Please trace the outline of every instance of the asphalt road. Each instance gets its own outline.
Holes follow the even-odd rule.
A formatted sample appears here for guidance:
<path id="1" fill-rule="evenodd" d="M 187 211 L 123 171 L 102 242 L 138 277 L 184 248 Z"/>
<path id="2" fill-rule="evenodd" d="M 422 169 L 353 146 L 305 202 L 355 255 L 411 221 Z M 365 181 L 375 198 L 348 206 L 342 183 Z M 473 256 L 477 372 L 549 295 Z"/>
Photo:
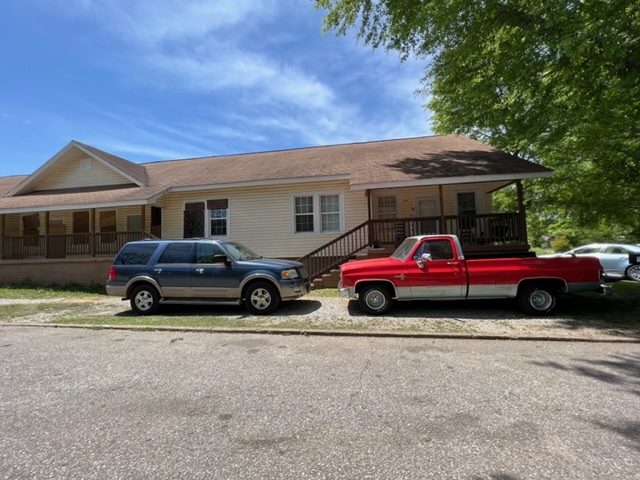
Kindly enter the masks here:
<path id="1" fill-rule="evenodd" d="M 640 344 L 495 341 L 351 337 L 330 337 L 118 331 L 10 326 L 0 328 L 0 478 L 17 479 L 324 479 L 640 479 Z"/>

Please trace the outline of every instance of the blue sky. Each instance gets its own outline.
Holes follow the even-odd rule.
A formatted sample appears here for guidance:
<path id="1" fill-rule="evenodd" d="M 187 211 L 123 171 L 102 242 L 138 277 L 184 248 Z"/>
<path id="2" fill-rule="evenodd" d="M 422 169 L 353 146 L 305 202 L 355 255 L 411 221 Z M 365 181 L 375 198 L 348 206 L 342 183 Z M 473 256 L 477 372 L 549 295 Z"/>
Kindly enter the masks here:
<path id="1" fill-rule="evenodd" d="M 344 37 L 321 33 L 322 11 L 314 10 L 311 0 L 1 0 L 0 15 L 0 176 L 31 173 L 74 139 L 136 162 L 260 151 L 425 135 L 430 134 L 429 113 L 423 107 L 426 99 L 416 95 L 425 61 L 411 60 L 401 64 L 396 54 L 373 50 L 351 35 Z"/>

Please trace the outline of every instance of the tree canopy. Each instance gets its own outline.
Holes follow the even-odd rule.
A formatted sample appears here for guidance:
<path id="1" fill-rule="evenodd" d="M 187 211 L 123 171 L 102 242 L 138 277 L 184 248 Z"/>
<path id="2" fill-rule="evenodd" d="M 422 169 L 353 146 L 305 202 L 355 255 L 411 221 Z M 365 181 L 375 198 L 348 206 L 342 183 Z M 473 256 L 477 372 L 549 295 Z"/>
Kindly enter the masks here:
<path id="1" fill-rule="evenodd" d="M 359 39 L 371 46 L 397 52 L 402 60 L 414 56 L 425 59 L 425 74 L 422 81 L 435 132 L 464 134 L 554 169 L 554 177 L 530 183 L 527 194 L 541 214 L 573 221 L 586 227 L 627 225 L 627 234 L 640 239 L 640 7 L 636 0 L 487 0 L 476 2 L 465 0 L 316 0 L 315 7 L 326 9 L 325 28 L 343 34 L 355 27 Z"/>

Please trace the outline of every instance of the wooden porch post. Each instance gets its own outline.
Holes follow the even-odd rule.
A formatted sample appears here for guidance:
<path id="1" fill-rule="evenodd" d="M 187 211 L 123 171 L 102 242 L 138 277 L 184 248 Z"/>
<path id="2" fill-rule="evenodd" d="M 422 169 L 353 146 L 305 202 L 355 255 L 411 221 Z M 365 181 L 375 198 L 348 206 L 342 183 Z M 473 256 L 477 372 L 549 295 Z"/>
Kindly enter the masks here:
<path id="1" fill-rule="evenodd" d="M 46 210 L 45 215 L 45 258 L 49 258 L 49 247 L 50 239 L 49 241 L 50 227 L 49 228 L 50 220 L 50 212 Z"/>
<path id="2" fill-rule="evenodd" d="M 2 214 L 1 216 L 0 214 L 1 220 L 1 229 L 2 229 L 0 233 L 0 259 L 3 259 L 5 255 L 4 248 L 5 243 L 4 241 L 6 233 L 6 214 Z"/>
<path id="3" fill-rule="evenodd" d="M 522 181 L 520 179 L 516 181 L 517 196 L 519 216 L 518 217 L 519 225 L 519 229 L 522 233 L 524 242 L 527 243 L 528 239 L 526 223 L 526 214 L 524 200 Z"/>
<path id="4" fill-rule="evenodd" d="M 371 196 L 371 192 L 368 188 L 365 192 L 366 199 L 367 199 L 368 221 L 369 225 L 368 232 L 368 244 L 370 247 L 373 243 L 373 241 L 372 222 L 371 224 L 372 216 Z"/>
<path id="5" fill-rule="evenodd" d="M 96 212 L 95 208 L 90 210 L 89 229 L 89 253 L 91 257 L 95 257 L 95 226 Z"/>
<path id="6" fill-rule="evenodd" d="M 449 233 L 445 231 L 444 206 L 444 200 L 443 187 L 440 183 L 440 185 L 438 185 L 439 195 L 440 213 L 440 217 L 439 224 L 440 222 L 439 230 L 439 234 Z"/>
<path id="7" fill-rule="evenodd" d="M 142 205 L 141 208 L 141 215 L 142 235 L 143 239 L 144 237 L 144 232 L 146 232 L 146 219 L 145 215 L 146 211 L 145 205 Z"/>

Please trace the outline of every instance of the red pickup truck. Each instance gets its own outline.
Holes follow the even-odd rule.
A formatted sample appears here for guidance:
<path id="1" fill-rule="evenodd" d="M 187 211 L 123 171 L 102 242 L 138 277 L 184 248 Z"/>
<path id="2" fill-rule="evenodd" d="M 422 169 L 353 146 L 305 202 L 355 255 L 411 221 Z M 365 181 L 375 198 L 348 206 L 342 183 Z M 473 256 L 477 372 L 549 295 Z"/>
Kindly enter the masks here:
<path id="1" fill-rule="evenodd" d="M 577 257 L 537 258 L 538 257 L 465 259 L 459 239 L 454 235 L 429 235 L 408 237 L 397 249 L 391 257 L 347 262 L 341 265 L 339 290 L 344 297 L 357 298 L 361 309 L 370 314 L 382 314 L 391 307 L 393 298 L 400 301 L 419 300 L 445 300 L 515 298 L 519 307 L 528 314 L 547 315 L 555 309 L 557 293 L 567 293 L 592 291 L 607 294 L 611 293 L 611 287 L 602 283 L 602 268 L 597 258 Z"/>

